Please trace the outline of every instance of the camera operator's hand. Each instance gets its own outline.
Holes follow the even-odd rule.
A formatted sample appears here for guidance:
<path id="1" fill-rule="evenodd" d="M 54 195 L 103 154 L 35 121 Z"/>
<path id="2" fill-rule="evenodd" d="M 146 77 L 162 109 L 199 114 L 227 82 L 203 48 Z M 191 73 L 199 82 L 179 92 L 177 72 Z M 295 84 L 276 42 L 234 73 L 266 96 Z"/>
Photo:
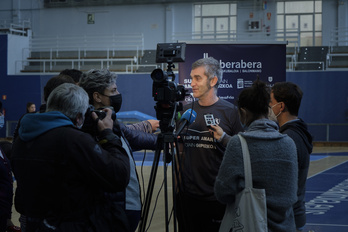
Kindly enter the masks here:
<path id="1" fill-rule="evenodd" d="M 106 112 L 106 117 L 101 120 L 99 119 L 98 115 L 94 112 L 93 111 L 91 115 L 93 119 L 93 120 L 97 121 L 98 130 L 101 131 L 105 130 L 106 129 L 113 129 L 113 124 L 114 122 L 111 117 L 112 115 L 112 110 L 108 108 L 105 108 L 102 110 Z"/>
<path id="2" fill-rule="evenodd" d="M 156 132 L 156 131 L 159 127 L 160 126 L 159 121 L 160 120 L 147 120 L 151 125 L 152 129 L 152 133 Z"/>

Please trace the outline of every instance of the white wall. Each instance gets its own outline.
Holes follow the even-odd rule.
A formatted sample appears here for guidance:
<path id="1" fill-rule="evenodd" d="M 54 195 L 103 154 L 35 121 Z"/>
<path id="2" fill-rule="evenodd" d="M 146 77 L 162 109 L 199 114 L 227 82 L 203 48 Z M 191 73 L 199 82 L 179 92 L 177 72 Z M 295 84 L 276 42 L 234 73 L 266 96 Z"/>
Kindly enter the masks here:
<path id="1" fill-rule="evenodd" d="M 29 55 L 29 51 L 25 49 L 29 47 L 29 37 L 15 35 L 9 34 L 8 37 L 8 44 L 7 49 L 8 47 L 8 51 L 7 62 L 8 60 L 7 69 L 7 74 L 9 75 L 13 75 L 17 73 L 19 73 L 22 68 L 21 63 L 16 61 L 23 60 L 25 60 L 28 56 Z"/>
<path id="2" fill-rule="evenodd" d="M 58 8 L 43 8 L 43 1 L 33 0 L 0 0 L 0 19 L 14 17 L 13 14 L 17 9 L 21 9 L 20 17 L 23 19 L 29 18 L 32 23 L 33 36 L 42 35 L 48 35 L 52 36 L 59 35 L 109 35 L 114 33 L 125 34 L 136 34 L 143 33 L 145 40 L 145 49 L 155 49 L 157 43 L 166 42 L 172 42 L 171 37 L 173 33 L 188 33 L 192 31 L 193 13 L 193 3 L 157 4 L 133 5 L 102 6 L 98 7 L 80 7 Z M 276 26 L 276 1 L 267 1 L 267 9 L 262 9 L 262 1 L 238 1 L 238 10 L 237 29 L 242 33 L 247 27 L 247 23 L 252 11 L 254 15 L 254 19 L 261 18 L 265 27 L 270 25 L 271 31 L 271 36 L 266 36 L 262 33 L 256 33 L 250 36 L 262 39 L 261 37 L 272 39 L 274 34 L 273 32 Z M 323 0 L 323 45 L 328 45 L 330 36 L 331 29 L 340 26 L 348 26 L 347 20 L 348 10 L 348 0 L 339 0 L 344 3 L 340 6 L 337 0 Z M 95 24 L 87 24 L 87 13 L 95 13 Z M 267 20 L 267 13 L 271 13 L 271 19 Z"/>
<path id="3" fill-rule="evenodd" d="M 125 34 L 143 34 L 145 39 L 145 49 L 155 49 L 157 43 L 170 42 L 172 31 L 179 30 L 190 31 L 192 26 L 192 21 L 191 4 L 179 4 L 176 6 L 158 4 L 154 5 L 140 5 L 97 7 L 69 8 L 61 8 L 47 9 L 40 11 L 39 17 L 34 19 L 33 26 L 33 36 L 44 35 L 48 36 L 57 35 L 96 35 Z M 95 16 L 95 24 L 87 24 L 87 14 L 92 12 Z M 187 12 L 190 12 L 189 17 Z"/>
<path id="4" fill-rule="evenodd" d="M 267 1 L 267 5 L 265 9 L 262 5 L 263 1 L 244 1 L 238 3 L 237 10 L 238 14 L 237 23 L 237 34 L 244 34 L 244 36 L 239 36 L 240 41 L 244 38 L 246 39 L 259 40 L 272 39 L 273 41 L 275 35 L 274 32 L 276 28 L 276 2 L 272 1 Z M 249 33 L 248 29 L 249 20 L 262 20 L 262 32 L 257 32 Z M 270 27 L 271 32 L 267 36 L 266 29 L 267 27 Z M 269 20 L 266 13 L 272 14 Z"/>
<path id="5" fill-rule="evenodd" d="M 322 32 L 323 33 L 322 40 L 322 44 L 326 46 L 329 46 L 330 40 L 330 34 L 332 30 L 332 29 L 337 28 L 338 24 L 337 19 L 338 15 L 337 6 L 337 1 L 323 1 L 322 6 Z"/>

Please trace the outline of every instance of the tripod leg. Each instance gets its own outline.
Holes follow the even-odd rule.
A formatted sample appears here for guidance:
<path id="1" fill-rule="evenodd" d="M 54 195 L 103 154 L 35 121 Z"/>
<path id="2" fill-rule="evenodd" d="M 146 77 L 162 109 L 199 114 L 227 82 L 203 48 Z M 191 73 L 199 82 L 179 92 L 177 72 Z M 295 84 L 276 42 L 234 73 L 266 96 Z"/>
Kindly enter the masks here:
<path id="1" fill-rule="evenodd" d="M 176 199 L 176 158 L 174 148 L 174 143 L 172 143 L 171 146 L 171 154 L 173 154 L 172 161 L 172 183 L 173 205 L 173 218 L 174 232 L 178 231 L 177 230 L 176 213 L 177 212 L 176 205 L 177 204 Z"/>
<path id="2" fill-rule="evenodd" d="M 165 161 L 164 163 L 164 196 L 165 204 L 165 224 L 166 230 L 164 231 L 169 231 L 168 210 L 168 194 L 167 177 L 167 165 Z M 165 143 L 163 153 L 163 160 L 166 160 L 167 162 L 169 149 L 169 144 L 167 143 Z"/>
<path id="3" fill-rule="evenodd" d="M 151 202 L 153 191 L 154 186 L 157 172 L 158 166 L 159 161 L 162 148 L 162 140 L 159 135 L 157 142 L 157 147 L 156 149 L 152 167 L 150 175 L 150 178 L 146 195 L 145 202 L 143 208 L 140 222 L 138 231 L 141 232 L 145 232 L 147 220 Z"/>

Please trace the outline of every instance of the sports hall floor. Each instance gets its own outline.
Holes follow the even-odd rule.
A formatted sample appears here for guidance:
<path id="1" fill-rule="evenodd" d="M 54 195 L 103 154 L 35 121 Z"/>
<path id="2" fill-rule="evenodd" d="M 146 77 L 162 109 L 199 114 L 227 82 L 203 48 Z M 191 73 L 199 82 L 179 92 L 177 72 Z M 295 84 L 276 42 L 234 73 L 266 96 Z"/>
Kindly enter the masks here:
<path id="1" fill-rule="evenodd" d="M 319 144 L 315 146 L 312 154 L 306 192 L 307 216 L 307 224 L 303 232 L 348 232 L 348 143 L 335 146 L 330 146 Z M 163 186 L 164 174 L 163 162 L 159 162 L 156 177 L 147 224 L 148 231 L 153 232 L 161 232 L 166 231 L 165 222 L 165 209 L 164 190 Z M 144 152 L 136 152 L 135 157 L 140 180 L 144 179 L 144 183 L 141 183 L 143 189 L 147 189 L 149 177 L 151 172 L 153 162 L 152 161 L 154 154 L 151 152 L 146 152 L 144 164 L 142 167 Z M 169 166 L 167 170 L 167 177 L 168 207 L 170 212 L 172 206 L 172 194 L 171 167 Z M 19 226 L 18 219 L 19 216 L 13 207 L 12 221 Z M 169 231 L 174 231 L 172 223 L 169 226 Z M 152 209 L 156 206 L 155 210 Z"/>

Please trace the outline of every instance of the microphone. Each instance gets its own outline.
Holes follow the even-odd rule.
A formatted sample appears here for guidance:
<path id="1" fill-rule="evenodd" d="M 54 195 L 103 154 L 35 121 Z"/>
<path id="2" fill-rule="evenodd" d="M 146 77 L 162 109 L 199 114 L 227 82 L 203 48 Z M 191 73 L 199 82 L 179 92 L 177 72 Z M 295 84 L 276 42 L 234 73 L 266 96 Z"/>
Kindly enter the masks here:
<path id="1" fill-rule="evenodd" d="M 177 128 L 175 136 L 177 137 L 180 134 L 184 127 L 191 124 L 195 121 L 197 114 L 194 110 L 190 109 L 188 109 L 182 114 L 179 125 Z"/>

